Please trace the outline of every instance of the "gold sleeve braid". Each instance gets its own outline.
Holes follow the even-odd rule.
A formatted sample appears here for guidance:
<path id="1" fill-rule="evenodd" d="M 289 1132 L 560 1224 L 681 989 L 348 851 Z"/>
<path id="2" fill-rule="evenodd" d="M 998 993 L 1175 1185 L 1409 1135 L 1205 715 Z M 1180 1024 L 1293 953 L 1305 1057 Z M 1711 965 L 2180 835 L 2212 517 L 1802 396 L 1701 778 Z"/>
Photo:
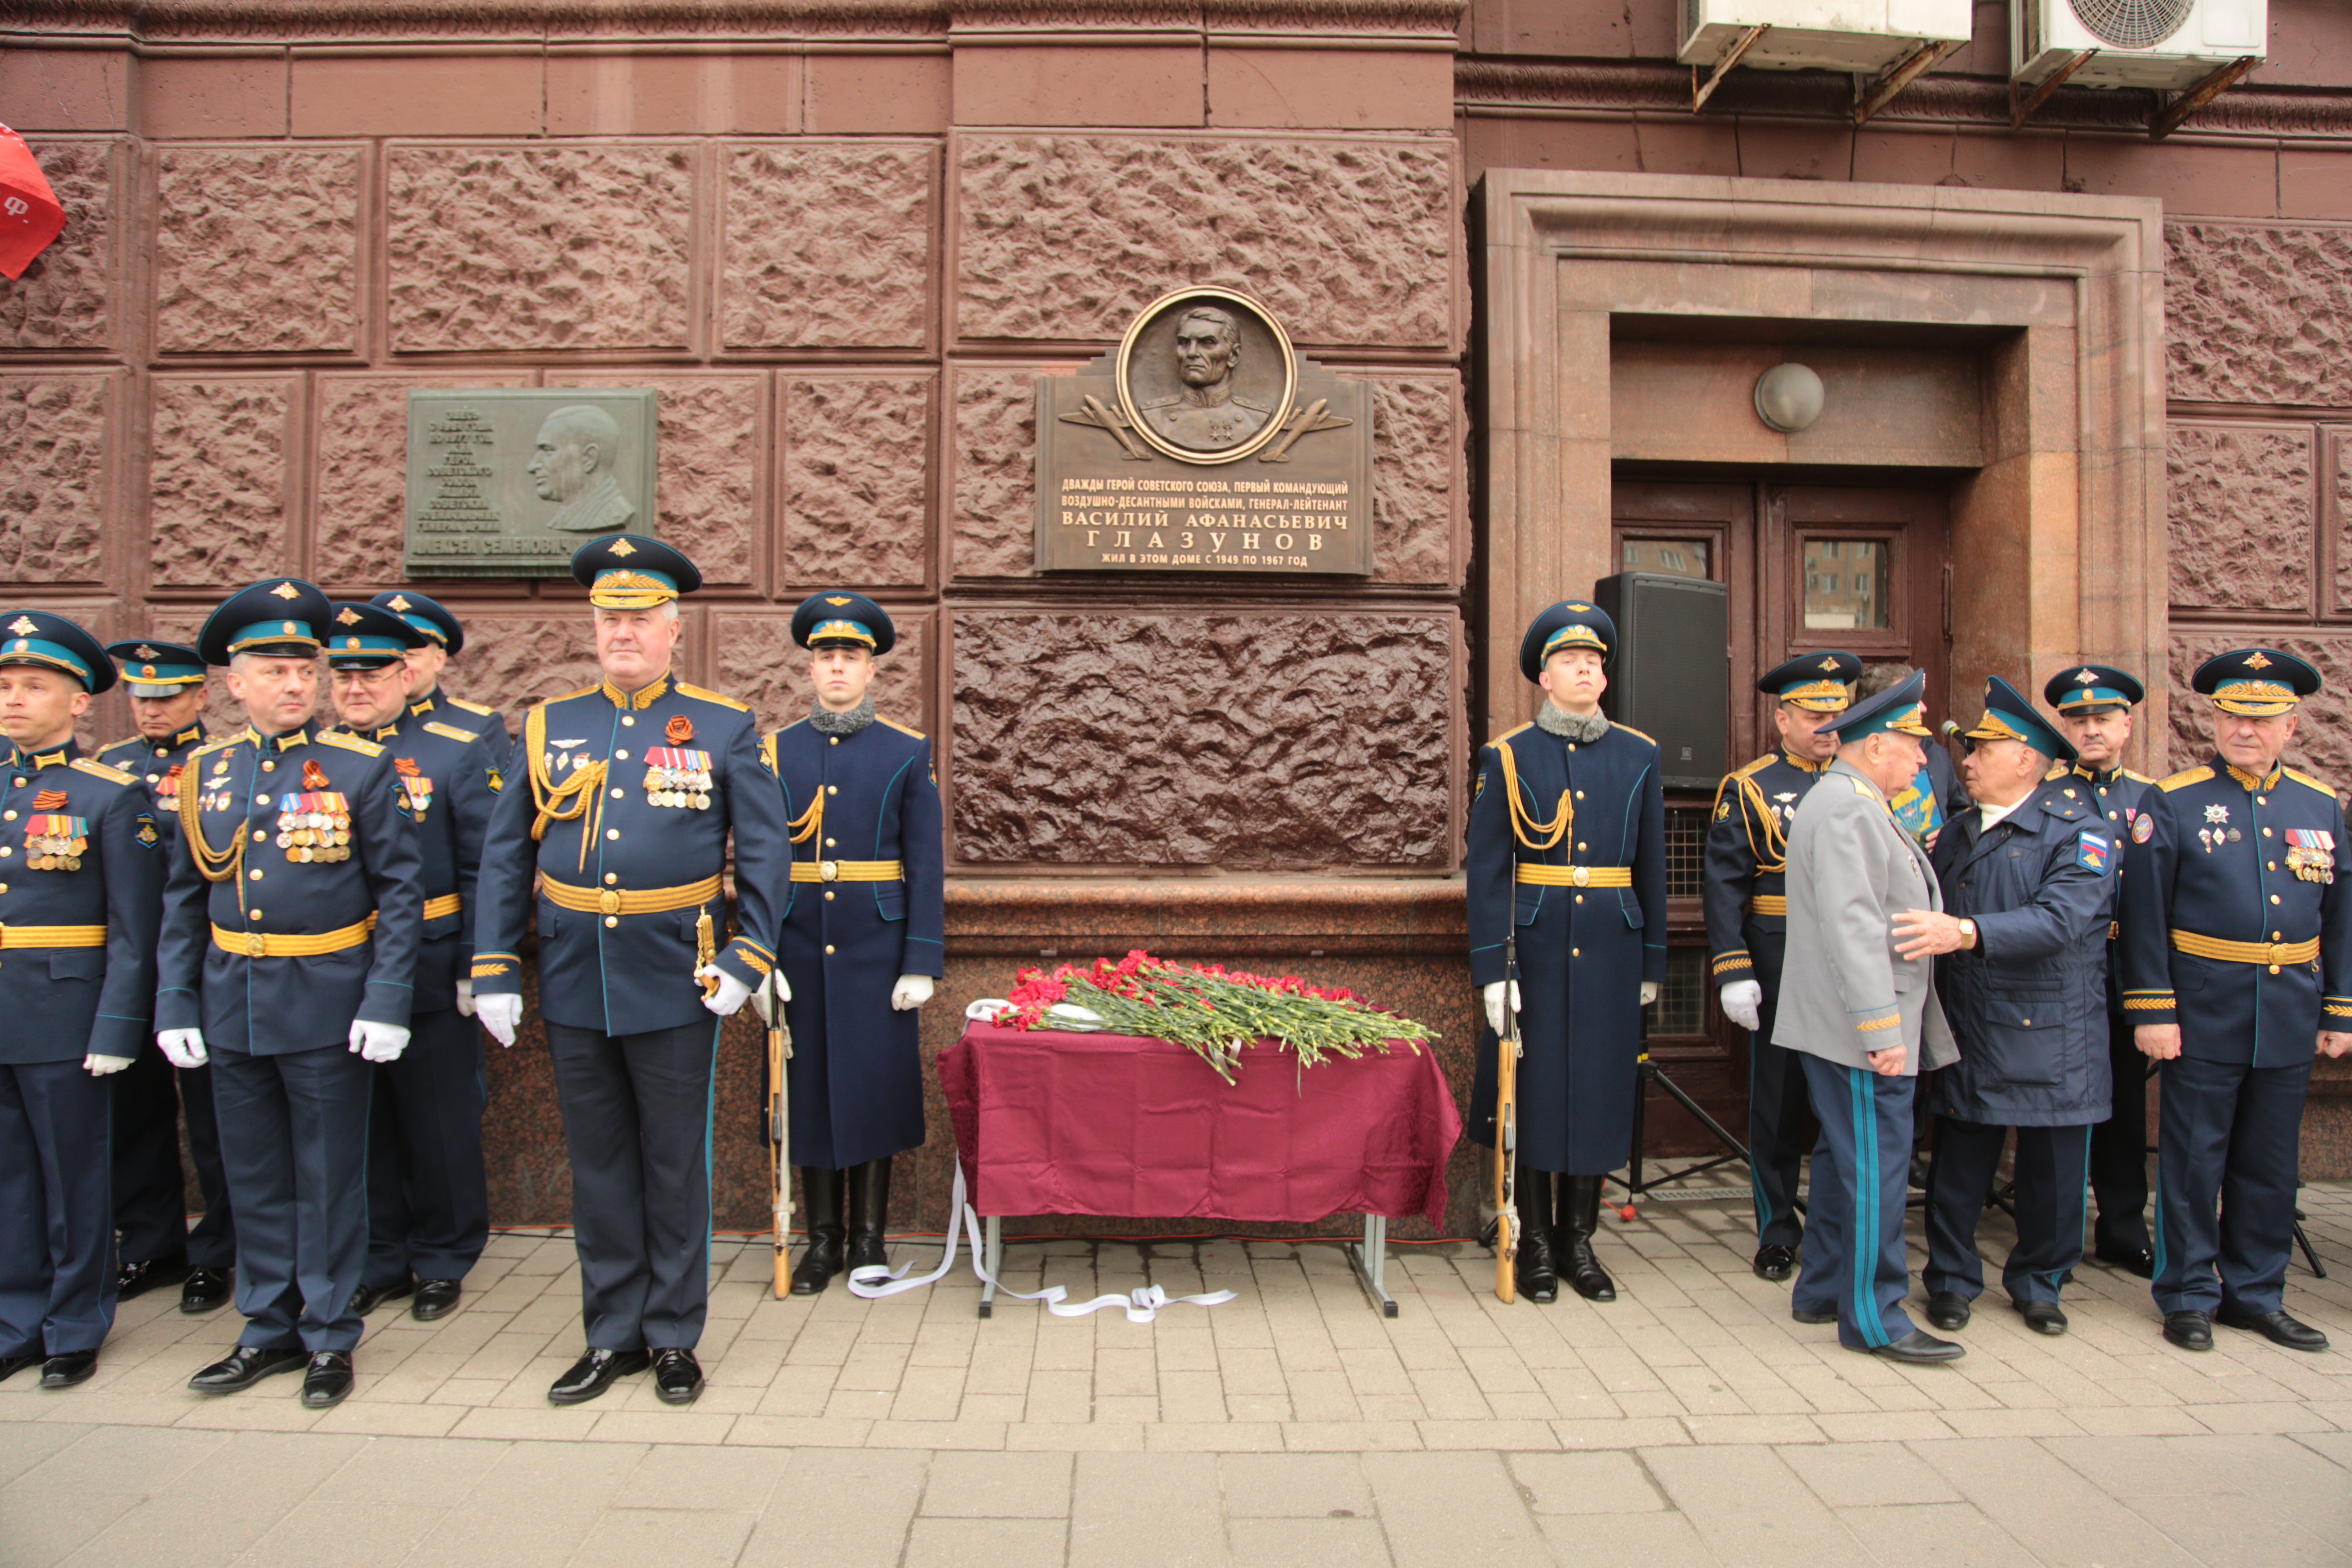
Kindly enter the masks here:
<path id="1" fill-rule="evenodd" d="M 609 764 L 601 760 L 577 768 L 563 784 L 557 787 L 548 777 L 544 752 L 545 703 L 532 708 L 524 721 L 529 781 L 536 811 L 530 835 L 534 841 L 542 841 L 549 824 L 586 819 L 581 837 L 578 869 L 584 870 L 585 850 L 601 823 L 602 788 Z"/>
<path id="2" fill-rule="evenodd" d="M 1570 790 L 1563 788 L 1555 815 L 1549 820 L 1537 819 L 1527 808 L 1519 789 L 1515 755 L 1507 741 L 1498 740 L 1492 742 L 1499 755 L 1503 770 L 1508 810 L 1515 837 L 1523 847 L 1539 852 L 1553 848 L 1569 835 L 1573 818 Z"/>

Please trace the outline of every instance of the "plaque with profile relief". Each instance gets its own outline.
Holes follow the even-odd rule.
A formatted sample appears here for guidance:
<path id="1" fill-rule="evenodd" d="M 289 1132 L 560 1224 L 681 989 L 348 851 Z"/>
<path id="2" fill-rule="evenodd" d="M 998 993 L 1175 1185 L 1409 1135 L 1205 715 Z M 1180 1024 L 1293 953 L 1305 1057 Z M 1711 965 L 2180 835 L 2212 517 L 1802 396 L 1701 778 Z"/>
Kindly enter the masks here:
<path id="1" fill-rule="evenodd" d="M 1201 285 L 1167 293 L 1137 314 L 1118 348 L 1072 374 L 1042 375 L 1039 382 L 1036 560 L 1045 571 L 1193 571 L 1280 574 L 1368 574 L 1371 572 L 1370 401 L 1365 384 L 1343 380 L 1297 353 L 1271 309 L 1239 289 Z"/>
<path id="2" fill-rule="evenodd" d="M 655 533 L 656 393 L 652 388 L 550 388 L 415 389 L 408 399 L 404 569 L 410 577 L 566 577 L 572 555 L 593 536 L 619 531 Z"/>

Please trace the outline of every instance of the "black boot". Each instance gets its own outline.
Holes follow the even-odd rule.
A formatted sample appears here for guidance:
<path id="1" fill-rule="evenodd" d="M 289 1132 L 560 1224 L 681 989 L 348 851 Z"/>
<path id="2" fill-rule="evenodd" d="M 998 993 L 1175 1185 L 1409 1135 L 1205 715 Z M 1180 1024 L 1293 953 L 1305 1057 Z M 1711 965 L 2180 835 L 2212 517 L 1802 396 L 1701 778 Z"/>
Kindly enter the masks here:
<path id="1" fill-rule="evenodd" d="M 847 1173 L 848 1218 L 846 1268 L 853 1270 L 867 1267 L 887 1267 L 885 1230 L 888 1209 L 892 1160 L 887 1157 L 851 1167 Z"/>
<path id="2" fill-rule="evenodd" d="M 1591 1245 L 1597 1227 L 1603 1177 L 1597 1175 L 1573 1175 L 1561 1178 L 1561 1255 L 1572 1288 L 1585 1300 L 1609 1302 L 1616 1299 L 1612 1281 L 1598 1262 Z"/>
<path id="3" fill-rule="evenodd" d="M 831 1278 L 844 1268 L 843 1173 L 825 1167 L 799 1167 L 805 1223 L 809 1243 L 792 1276 L 791 1294 L 812 1295 L 824 1291 Z"/>
<path id="4" fill-rule="evenodd" d="M 1559 1280 L 1554 1251 L 1553 1173 L 1520 1165 L 1515 1182 L 1515 1203 L 1518 1217 L 1515 1271 L 1517 1292 L 1537 1303 L 1549 1303 L 1557 1299 Z"/>

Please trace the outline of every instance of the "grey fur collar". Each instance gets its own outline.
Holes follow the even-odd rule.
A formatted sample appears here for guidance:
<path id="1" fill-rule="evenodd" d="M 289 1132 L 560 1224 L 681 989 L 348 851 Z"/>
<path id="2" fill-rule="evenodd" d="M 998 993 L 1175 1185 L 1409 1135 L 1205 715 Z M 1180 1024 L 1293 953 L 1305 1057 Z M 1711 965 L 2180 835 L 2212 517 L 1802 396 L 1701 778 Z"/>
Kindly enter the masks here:
<path id="1" fill-rule="evenodd" d="M 827 734 L 844 736 L 856 733 L 875 722 L 877 715 L 870 693 L 854 709 L 845 712 L 834 712 L 813 700 L 809 721 L 814 728 Z"/>
<path id="2" fill-rule="evenodd" d="M 1547 698 L 1536 720 L 1537 725 L 1546 732 L 1568 741 L 1587 743 L 1599 740 L 1611 728 L 1611 722 L 1605 714 L 1598 711 L 1588 717 L 1580 717 L 1568 713 Z"/>

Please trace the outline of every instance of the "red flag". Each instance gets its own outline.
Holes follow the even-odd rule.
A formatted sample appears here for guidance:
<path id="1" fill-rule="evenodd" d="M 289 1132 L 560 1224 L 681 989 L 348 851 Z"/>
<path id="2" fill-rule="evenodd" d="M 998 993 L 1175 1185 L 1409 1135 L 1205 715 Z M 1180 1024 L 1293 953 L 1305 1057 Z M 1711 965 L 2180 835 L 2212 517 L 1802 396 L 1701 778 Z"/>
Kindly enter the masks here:
<path id="1" fill-rule="evenodd" d="M 62 208 L 29 148 L 16 132 L 0 124 L 0 273 L 14 281 L 58 236 L 65 224 Z"/>

